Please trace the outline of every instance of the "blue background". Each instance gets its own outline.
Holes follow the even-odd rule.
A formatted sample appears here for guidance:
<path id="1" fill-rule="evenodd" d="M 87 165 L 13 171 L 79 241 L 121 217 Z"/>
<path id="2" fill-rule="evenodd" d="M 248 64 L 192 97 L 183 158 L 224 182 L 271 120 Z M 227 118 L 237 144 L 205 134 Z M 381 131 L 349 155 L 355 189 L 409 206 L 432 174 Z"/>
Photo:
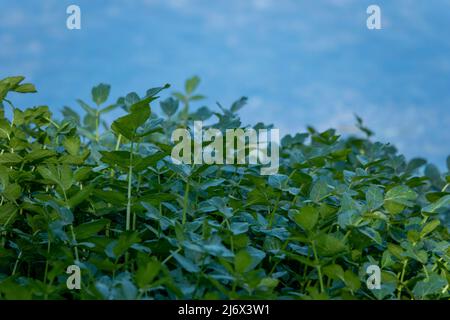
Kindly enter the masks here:
<path id="1" fill-rule="evenodd" d="M 266 122 L 275 124 L 283 134 L 304 131 L 308 123 L 319 129 L 336 128 L 343 134 L 355 133 L 353 112 L 359 114 L 376 133 L 376 139 L 394 143 L 407 157 L 424 156 L 442 168 L 450 149 L 450 0 L 411 1 L 405 0 L 316 0 L 312 1 L 278 0 L 72 0 L 30 0 L 10 1 L 0 0 L 0 77 L 23 75 L 37 86 L 39 94 L 12 97 L 20 107 L 47 104 L 56 112 L 64 105 L 76 106 L 75 98 L 90 99 L 90 88 L 102 81 L 112 85 L 112 103 L 119 96 L 132 91 L 144 93 L 146 89 L 169 82 L 173 89 L 182 89 L 184 79 L 197 74 L 203 79 L 198 92 L 206 94 L 208 99 L 194 106 L 206 104 L 214 108 L 216 100 L 227 106 L 244 94 L 249 97 L 249 105 L 240 112 L 244 123 Z M 375 2 L 382 10 L 382 30 L 367 30 L 366 25 L 366 8 Z M 66 29 L 66 7 L 74 3 L 81 7 L 82 30 Z"/>

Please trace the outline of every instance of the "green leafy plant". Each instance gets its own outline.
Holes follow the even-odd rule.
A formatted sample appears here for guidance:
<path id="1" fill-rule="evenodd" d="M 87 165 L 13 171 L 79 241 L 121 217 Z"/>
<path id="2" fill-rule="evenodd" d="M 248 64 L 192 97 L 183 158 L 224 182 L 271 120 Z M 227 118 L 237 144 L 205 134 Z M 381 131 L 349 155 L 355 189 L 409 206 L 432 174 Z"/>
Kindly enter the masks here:
<path id="1" fill-rule="evenodd" d="M 246 104 L 246 97 L 239 99 L 228 108 L 218 105 L 218 110 L 204 106 L 193 110 L 191 105 L 204 97 L 195 93 L 201 81 L 195 76 L 186 82 L 184 93 L 177 92 L 159 103 L 164 117 L 155 114 L 153 104 L 169 85 L 149 89 L 143 96 L 131 92 L 102 108 L 109 98 L 110 87 L 102 83 L 92 89 L 93 107 L 82 101 L 77 101 L 86 114 L 81 115 L 68 107 L 63 108 L 63 119 L 54 118 L 45 105 L 22 110 L 14 106 L 9 96 L 18 93 L 36 92 L 34 85 L 22 83 L 24 77 L 9 77 L 0 82 L 0 299 L 11 299 L 449 299 L 450 227 L 450 157 L 447 162 L 448 171 L 444 173 L 422 159 L 406 160 L 393 146 L 372 141 L 373 133 L 357 116 L 357 125 L 366 136 L 341 137 L 332 129 L 322 132 L 309 127 L 308 132 L 285 136 L 281 141 L 279 175 L 261 176 L 258 165 L 176 165 L 170 160 L 172 130 L 181 127 L 190 128 L 194 120 L 210 120 L 212 127 L 222 130 L 242 126 L 237 112 Z M 68 290 L 66 268 L 74 263 L 81 268 L 82 290 Z M 381 289 L 368 289 L 366 269 L 371 264 L 381 268 Z M 125 114 L 109 124 L 102 117 L 109 112 L 121 108 Z M 254 128 L 271 128 L 259 122 Z M 11 108 L 11 116 L 6 116 L 5 107 Z"/>

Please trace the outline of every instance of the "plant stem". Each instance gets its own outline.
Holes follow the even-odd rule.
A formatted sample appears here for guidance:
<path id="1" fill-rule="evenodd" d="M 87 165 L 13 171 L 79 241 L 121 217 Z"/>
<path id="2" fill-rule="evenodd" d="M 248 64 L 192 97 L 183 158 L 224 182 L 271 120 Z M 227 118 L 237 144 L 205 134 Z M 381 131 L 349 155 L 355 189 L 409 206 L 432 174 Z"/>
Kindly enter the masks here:
<path id="1" fill-rule="evenodd" d="M 100 115 L 100 114 L 97 110 L 96 115 L 96 141 L 98 144 L 100 136 L 99 133 Z"/>
<path id="2" fill-rule="evenodd" d="M 184 196 L 183 210 L 182 217 L 182 224 L 183 226 L 186 222 L 187 218 L 187 208 L 188 204 L 189 188 L 189 181 L 186 181 L 186 184 Z"/>
<path id="3" fill-rule="evenodd" d="M 133 153 L 134 143 L 133 141 L 131 142 L 130 153 L 129 167 L 128 180 L 128 196 L 126 216 L 126 231 L 130 230 L 131 226 L 131 201 L 132 193 L 131 195 L 132 189 L 132 184 L 133 164 Z"/>
<path id="4" fill-rule="evenodd" d="M 69 226 L 71 233 L 72 238 L 74 243 L 75 243 L 74 246 L 75 257 L 77 262 L 80 261 L 79 258 L 78 248 L 77 248 L 75 232 L 74 233 L 73 223 L 69 225 Z M 69 210 L 71 210 L 69 204 L 66 192 L 65 191 L 63 186 L 61 184 L 60 187 L 63 192 L 66 208 Z"/>
<path id="5" fill-rule="evenodd" d="M 165 265 L 173 256 L 173 254 L 171 254 L 164 260 L 163 260 L 161 264 Z M 183 248 L 179 248 L 173 253 L 179 253 L 182 249 Z"/>
<path id="6" fill-rule="evenodd" d="M 18 265 L 19 262 L 22 255 L 22 251 L 20 251 L 18 256 L 15 262 L 15 264 L 12 272 L 12 276 L 14 276 L 16 272 Z"/>
<path id="7" fill-rule="evenodd" d="M 271 213 L 270 212 L 269 223 L 268 225 L 270 229 L 272 226 L 276 211 L 278 209 L 278 205 L 279 203 L 281 198 L 281 194 L 278 196 L 273 209 Z"/>
<path id="8" fill-rule="evenodd" d="M 71 232 L 72 238 L 75 243 L 74 248 L 76 261 L 80 261 L 79 258 L 78 248 L 77 248 L 75 232 L 74 231 L 73 224 L 69 224 L 71 225 L 69 227 Z"/>
<path id="9" fill-rule="evenodd" d="M 118 136 L 115 148 L 115 151 L 118 151 L 120 147 L 122 135 L 118 134 L 120 135 Z M 111 168 L 111 172 L 110 177 L 113 178 L 114 176 L 115 170 L 114 168 Z"/>
<path id="10" fill-rule="evenodd" d="M 401 294 L 403 286 L 404 277 L 406 269 L 407 263 L 408 263 L 408 259 L 405 259 L 404 263 L 403 261 L 403 266 L 400 278 L 400 286 L 399 284 L 397 297 L 400 301 L 401 295 Z"/>
<path id="11" fill-rule="evenodd" d="M 120 146 L 121 142 L 122 135 L 120 133 L 119 135 L 116 143 L 115 150 L 116 151 L 118 151 Z"/>
<path id="12" fill-rule="evenodd" d="M 315 259 L 316 266 L 318 273 L 320 285 L 321 294 L 322 293 L 324 292 L 324 286 L 322 274 L 321 269 L 321 265 L 320 267 L 319 261 L 316 250 L 315 246 L 315 242 L 313 240 L 312 245 L 312 247 Z"/>
<path id="13" fill-rule="evenodd" d="M 230 238 L 230 242 L 231 250 L 233 253 L 234 255 L 234 244 L 233 235 L 231 234 Z M 226 218 L 225 217 L 225 221 L 228 228 L 230 232 L 232 232 L 231 230 L 231 226 L 228 219 Z"/>
<path id="14" fill-rule="evenodd" d="M 48 269 L 49 265 L 49 260 L 48 256 L 47 256 L 45 268 L 44 277 L 44 284 L 46 284 L 47 280 Z M 51 246 L 51 243 L 49 239 L 48 238 L 47 249 L 47 255 L 49 255 Z"/>

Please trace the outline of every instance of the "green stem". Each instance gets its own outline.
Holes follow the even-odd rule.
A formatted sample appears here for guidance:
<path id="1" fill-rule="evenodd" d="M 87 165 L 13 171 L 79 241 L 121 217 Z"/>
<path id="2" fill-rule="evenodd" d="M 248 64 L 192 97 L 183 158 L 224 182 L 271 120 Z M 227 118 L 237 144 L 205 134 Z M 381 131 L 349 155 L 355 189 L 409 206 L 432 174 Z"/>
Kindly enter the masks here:
<path id="1" fill-rule="evenodd" d="M 427 282 L 429 279 L 429 274 L 427 270 L 425 265 L 423 265 L 423 269 L 426 276 Z"/>
<path id="2" fill-rule="evenodd" d="M 347 239 L 351 232 L 351 230 L 348 230 L 344 236 L 343 241 L 345 241 Z"/>
<path id="3" fill-rule="evenodd" d="M 187 101 L 185 101 L 183 110 L 182 110 L 180 114 L 181 114 L 181 119 L 184 124 L 187 122 L 189 113 L 189 102 Z"/>
<path id="4" fill-rule="evenodd" d="M 116 143 L 115 150 L 116 151 L 118 151 L 120 147 L 122 135 L 120 133 L 119 135 Z"/>
<path id="5" fill-rule="evenodd" d="M 189 188 L 189 181 L 186 181 L 186 184 L 184 196 L 183 210 L 182 217 L 182 224 L 183 226 L 186 222 L 187 218 L 187 208 L 188 204 Z"/>
<path id="6" fill-rule="evenodd" d="M 404 276 L 406 271 L 406 267 L 408 262 L 408 259 L 405 259 L 404 263 L 403 261 L 403 266 L 400 278 L 400 286 L 399 284 L 397 297 L 400 301 L 401 295 L 401 293 L 403 288 Z"/>
<path id="7" fill-rule="evenodd" d="M 170 254 L 166 259 L 162 261 L 162 264 L 165 265 L 173 256 L 173 254 Z M 182 249 L 183 248 L 178 248 L 175 252 L 175 253 L 179 253 Z"/>
<path id="8" fill-rule="evenodd" d="M 314 254 L 316 266 L 318 273 L 320 285 L 321 294 L 322 293 L 324 292 L 324 286 L 322 274 L 321 270 L 321 266 L 320 266 L 318 257 L 315 246 L 315 242 L 313 240 L 312 244 L 313 254 Z"/>
<path id="9" fill-rule="evenodd" d="M 15 262 L 15 264 L 12 272 L 12 276 L 14 276 L 16 272 L 18 265 L 19 262 L 22 255 L 22 251 L 20 251 L 18 256 Z"/>
<path id="10" fill-rule="evenodd" d="M 46 120 L 47 120 L 54 126 L 58 129 L 60 129 L 60 126 L 55 122 L 51 119 L 50 118 L 46 118 Z"/>
<path id="11" fill-rule="evenodd" d="M 231 250 L 233 253 L 234 255 L 234 244 L 233 235 L 231 235 L 230 238 L 230 242 Z M 231 226 L 228 220 L 229 219 L 225 219 L 226 224 L 230 232 L 231 232 Z"/>
<path id="12" fill-rule="evenodd" d="M 96 142 L 99 142 L 100 135 L 99 134 L 100 116 L 100 114 L 97 110 L 96 115 Z"/>
<path id="13" fill-rule="evenodd" d="M 268 225 L 270 229 L 272 226 L 276 211 L 277 211 L 279 202 L 280 202 L 281 196 L 281 194 L 278 196 L 273 209 L 271 213 L 270 212 L 269 223 Z"/>
<path id="14" fill-rule="evenodd" d="M 73 224 L 71 224 L 70 223 L 69 228 L 71 232 L 72 239 L 74 243 L 74 250 L 76 262 L 80 261 L 79 258 L 79 254 L 77 244 L 76 236 L 74 231 Z M 70 210 L 70 208 L 68 200 L 67 195 L 62 185 L 60 185 L 61 190 L 62 189 L 65 202 L 66 208 Z"/>
<path id="15" fill-rule="evenodd" d="M 135 194 L 138 195 L 139 193 L 142 180 L 142 175 L 139 175 L 136 189 Z M 136 230 L 136 226 L 137 216 L 136 212 L 133 212 L 133 215 L 132 230 Z"/>
<path id="16" fill-rule="evenodd" d="M 133 153 L 134 143 L 133 141 L 131 142 L 130 153 L 129 167 L 128 180 L 128 196 L 126 216 L 126 231 L 130 230 L 131 226 L 131 205 L 132 193 L 131 195 L 132 189 L 132 184 L 133 164 Z"/>
<path id="17" fill-rule="evenodd" d="M 273 266 L 269 273 L 269 276 L 271 276 L 274 272 L 276 269 L 276 268 L 278 265 L 282 260 L 281 259 L 277 261 L 276 261 Z M 281 249 L 281 251 L 284 251 L 289 243 L 289 239 L 287 239 L 284 243 Z"/>
<path id="18" fill-rule="evenodd" d="M 118 151 L 120 147 L 122 135 L 119 134 L 116 144 L 115 149 L 115 151 Z M 111 169 L 110 177 L 113 178 L 114 176 L 115 171 L 114 170 L 116 169 L 112 168 Z"/>
<path id="19" fill-rule="evenodd" d="M 51 243 L 49 239 L 48 238 L 47 249 L 47 256 L 45 268 L 44 275 L 44 283 L 45 285 L 47 281 L 47 277 L 49 265 L 49 259 L 48 257 L 50 254 Z"/>
<path id="20" fill-rule="evenodd" d="M 76 238 L 73 226 L 71 223 L 69 227 L 71 232 L 72 238 L 75 243 L 74 248 L 76 261 L 80 261 L 79 259 L 79 255 L 77 246 L 76 242 Z"/>

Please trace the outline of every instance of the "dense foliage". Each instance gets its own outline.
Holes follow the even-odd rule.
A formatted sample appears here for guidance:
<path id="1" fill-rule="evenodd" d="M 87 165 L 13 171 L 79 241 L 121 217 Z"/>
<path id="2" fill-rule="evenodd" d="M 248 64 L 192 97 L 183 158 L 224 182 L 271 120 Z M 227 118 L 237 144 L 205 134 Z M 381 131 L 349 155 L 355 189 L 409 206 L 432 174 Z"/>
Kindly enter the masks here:
<path id="1" fill-rule="evenodd" d="M 171 147 L 170 134 L 177 127 L 189 126 L 196 119 L 208 121 L 214 127 L 222 130 L 241 126 L 237 111 L 245 105 L 246 98 L 239 99 L 229 109 L 218 105 L 217 112 L 204 106 L 191 112 L 190 104 L 204 97 L 195 93 L 199 82 L 197 76 L 188 80 L 183 93 L 177 92 L 159 104 L 165 116 L 158 117 L 150 108 L 157 95 L 169 85 L 150 89 L 142 96 L 132 92 L 111 105 L 105 105 L 111 88 L 103 83 L 92 89 L 93 104 L 77 100 L 85 112 L 83 117 L 68 107 L 64 107 L 62 120 L 52 116 L 46 105 L 21 110 L 8 99 L 16 93 L 35 92 L 34 85 L 22 83 L 24 77 L 10 77 L 0 81 L 0 298 L 7 299 L 391 299 L 449 299 L 450 265 L 449 209 L 450 205 L 450 175 L 421 159 L 406 160 L 393 146 L 372 141 L 372 132 L 357 118 L 362 135 L 342 138 L 333 130 L 318 132 L 310 126 L 307 133 L 286 136 L 281 140 L 279 174 L 261 177 L 258 165 L 174 165 L 170 158 Z M 68 290 L 66 268 L 75 263 L 82 269 L 82 290 Z M 367 265 L 378 265 L 382 271 L 381 290 L 371 290 L 366 287 Z M 127 113 L 110 124 L 105 122 L 105 114 L 120 107 Z M 254 128 L 267 127 L 259 122 Z"/>

